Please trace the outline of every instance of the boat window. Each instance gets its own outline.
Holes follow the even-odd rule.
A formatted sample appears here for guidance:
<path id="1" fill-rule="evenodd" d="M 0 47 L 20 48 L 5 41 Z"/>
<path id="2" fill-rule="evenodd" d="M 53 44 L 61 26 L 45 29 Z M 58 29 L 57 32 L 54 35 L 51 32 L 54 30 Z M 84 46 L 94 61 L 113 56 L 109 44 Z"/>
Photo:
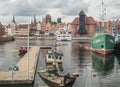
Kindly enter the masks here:
<path id="1" fill-rule="evenodd" d="M 54 59 L 54 56 L 52 56 L 52 59 Z"/>
<path id="2" fill-rule="evenodd" d="M 51 55 L 48 55 L 48 58 L 51 58 Z"/>
<path id="3" fill-rule="evenodd" d="M 101 48 L 104 48 L 103 44 L 102 46 L 101 44 Z"/>
<path id="4" fill-rule="evenodd" d="M 55 58 L 58 59 L 58 57 Z"/>
<path id="5" fill-rule="evenodd" d="M 61 60 L 62 58 L 60 55 L 59 59 Z"/>

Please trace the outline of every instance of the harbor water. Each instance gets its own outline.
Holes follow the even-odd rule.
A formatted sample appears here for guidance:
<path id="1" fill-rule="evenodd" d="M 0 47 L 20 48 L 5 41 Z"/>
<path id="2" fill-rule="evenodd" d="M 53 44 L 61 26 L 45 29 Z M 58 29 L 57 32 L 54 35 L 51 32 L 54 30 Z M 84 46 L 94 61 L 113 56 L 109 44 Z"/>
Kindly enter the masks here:
<path id="1" fill-rule="evenodd" d="M 54 46 L 58 46 L 56 47 L 59 52 L 63 52 L 64 57 L 63 60 L 63 73 L 68 73 L 73 74 L 71 73 L 77 72 L 79 73 L 79 77 L 76 80 L 73 86 L 74 87 L 120 87 L 120 56 L 112 54 L 104 56 L 104 55 L 97 54 L 79 47 L 78 44 L 86 45 L 88 46 L 91 44 L 89 43 L 79 42 L 79 40 L 77 41 L 64 41 L 46 40 L 30 40 L 30 46 Z M 5 71 L 9 71 L 9 68 L 16 64 L 20 59 L 20 58 L 18 55 L 18 49 L 22 46 L 27 46 L 27 40 L 25 39 L 16 39 L 15 41 L 0 43 L 0 72 Z M 41 49 L 40 52 L 39 59 L 36 72 L 34 87 L 44 86 L 44 87 L 48 85 L 40 78 L 40 77 L 37 72 L 39 69 L 39 67 L 45 67 L 45 57 L 48 49 Z"/>

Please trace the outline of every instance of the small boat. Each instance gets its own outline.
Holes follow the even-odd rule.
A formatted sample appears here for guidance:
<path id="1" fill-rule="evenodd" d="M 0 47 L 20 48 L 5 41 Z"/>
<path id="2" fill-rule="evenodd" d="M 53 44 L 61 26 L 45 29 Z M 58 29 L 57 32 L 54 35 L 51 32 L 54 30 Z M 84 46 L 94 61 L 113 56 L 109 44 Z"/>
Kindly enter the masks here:
<path id="1" fill-rule="evenodd" d="M 70 74 L 64 75 L 55 75 L 57 74 L 47 72 L 47 70 L 46 69 L 42 69 L 38 72 L 43 81 L 51 87 L 72 87 L 72 86 L 74 83 L 78 75 L 76 76 L 70 76 Z"/>
<path id="2" fill-rule="evenodd" d="M 72 38 L 71 34 L 70 34 L 66 31 L 63 29 L 59 29 L 61 30 L 57 31 L 58 33 L 56 35 L 57 40 L 60 41 L 68 41 L 72 40 Z"/>
<path id="3" fill-rule="evenodd" d="M 27 52 L 27 47 L 20 47 L 19 51 L 19 55 L 20 57 L 24 56 Z"/>
<path id="4" fill-rule="evenodd" d="M 7 36 L 3 36 L 1 37 L 0 38 L 0 42 L 6 42 L 11 41 L 15 41 L 15 39 L 16 38 Z"/>
<path id="5" fill-rule="evenodd" d="M 49 55 L 51 59 L 52 57 L 52 61 L 49 62 L 47 59 L 45 63 L 46 63 L 46 68 L 40 68 L 40 70 L 38 72 L 43 81 L 51 87 L 72 87 L 72 86 L 74 83 L 76 79 L 79 75 L 80 74 L 74 73 L 73 73 L 72 77 L 69 73 L 65 75 L 61 72 L 60 68 L 62 66 L 62 64 L 61 57 L 60 56 L 64 56 L 63 55 L 62 53 L 62 55 L 57 55 L 59 54 L 55 52 L 57 51 L 52 49 L 49 53 L 48 51 L 47 57 L 45 57 L 49 59 Z M 48 63 L 52 63 L 51 66 L 55 67 L 51 69 L 52 68 L 48 68 Z M 59 57 L 60 57 L 60 62 L 59 62 L 58 58 L 59 60 Z M 60 65 L 60 67 L 58 66 Z"/>
<path id="6" fill-rule="evenodd" d="M 51 49 L 52 50 L 49 50 L 47 54 L 45 59 L 47 64 L 54 64 L 56 60 L 57 63 L 62 63 L 63 61 L 63 53 L 60 53 L 55 50 Z"/>
<path id="7" fill-rule="evenodd" d="M 58 65 L 57 69 L 55 64 L 46 64 L 46 68 L 48 71 L 55 72 L 58 70 L 61 71 L 63 71 L 62 63 L 58 63 Z"/>

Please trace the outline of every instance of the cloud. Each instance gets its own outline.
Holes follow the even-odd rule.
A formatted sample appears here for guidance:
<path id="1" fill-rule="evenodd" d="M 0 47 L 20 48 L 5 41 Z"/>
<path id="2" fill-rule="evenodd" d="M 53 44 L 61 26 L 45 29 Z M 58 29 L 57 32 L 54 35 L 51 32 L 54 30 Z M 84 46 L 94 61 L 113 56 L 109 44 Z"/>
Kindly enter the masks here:
<path id="1" fill-rule="evenodd" d="M 79 13 L 82 8 L 85 11 L 86 15 L 92 16 L 96 18 L 97 18 L 98 7 L 96 6 L 100 5 L 101 1 L 102 0 L 93 0 L 95 1 L 91 0 L 0 0 L 0 15 L 5 16 L 10 16 L 12 15 L 19 16 L 19 20 L 17 19 L 20 23 L 20 20 L 22 23 L 22 18 L 24 21 L 28 19 L 23 17 L 31 16 L 35 15 L 40 16 L 39 18 L 43 17 L 44 15 L 44 18 L 46 14 L 50 14 L 52 17 L 52 19 L 57 20 L 56 18 L 61 17 L 64 21 L 64 19 L 67 20 L 67 18 L 72 18 L 76 16 L 78 16 Z M 107 3 L 107 7 L 108 7 L 107 9 L 108 19 L 113 18 L 117 18 L 119 17 L 120 9 L 119 11 L 120 6 L 120 2 L 119 0 L 115 2 L 114 0 L 105 0 L 105 3 Z"/>

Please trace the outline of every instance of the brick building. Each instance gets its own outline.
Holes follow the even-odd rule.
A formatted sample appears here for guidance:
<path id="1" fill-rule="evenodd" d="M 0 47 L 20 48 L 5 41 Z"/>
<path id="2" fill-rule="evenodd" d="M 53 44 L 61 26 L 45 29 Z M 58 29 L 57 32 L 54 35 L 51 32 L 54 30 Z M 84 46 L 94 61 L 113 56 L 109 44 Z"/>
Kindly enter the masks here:
<path id="1" fill-rule="evenodd" d="M 79 14 L 79 17 L 76 17 L 71 24 L 72 29 L 71 30 L 72 35 L 74 36 L 78 35 L 82 35 L 93 36 L 93 35 L 96 31 L 96 21 L 92 18 L 94 17 L 87 17 L 82 9 Z"/>

